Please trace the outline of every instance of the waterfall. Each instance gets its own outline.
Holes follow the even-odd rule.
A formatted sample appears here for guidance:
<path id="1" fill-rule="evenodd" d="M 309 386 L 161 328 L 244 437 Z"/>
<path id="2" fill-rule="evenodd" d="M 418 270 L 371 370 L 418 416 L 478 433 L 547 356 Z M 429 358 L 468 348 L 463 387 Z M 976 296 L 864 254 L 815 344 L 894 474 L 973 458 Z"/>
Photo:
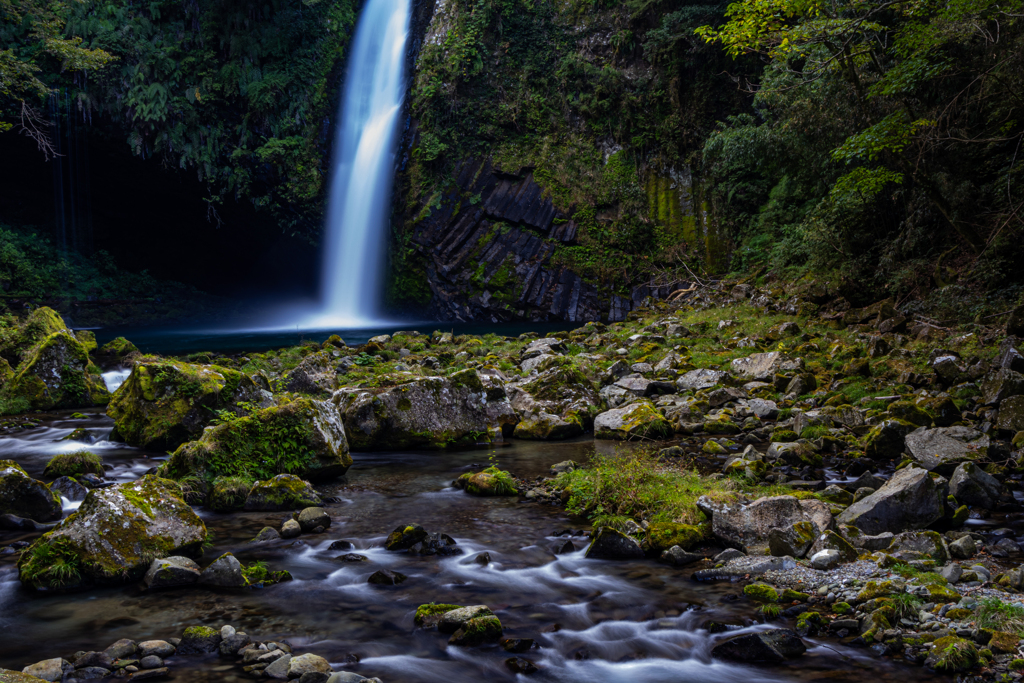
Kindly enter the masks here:
<path id="1" fill-rule="evenodd" d="M 394 161 L 398 139 L 398 127 L 405 91 L 404 67 L 411 0 L 368 0 L 359 20 L 349 59 L 348 70 L 336 133 L 324 245 L 320 300 L 321 310 L 313 325 L 361 327 L 380 320 L 386 242 Z"/>

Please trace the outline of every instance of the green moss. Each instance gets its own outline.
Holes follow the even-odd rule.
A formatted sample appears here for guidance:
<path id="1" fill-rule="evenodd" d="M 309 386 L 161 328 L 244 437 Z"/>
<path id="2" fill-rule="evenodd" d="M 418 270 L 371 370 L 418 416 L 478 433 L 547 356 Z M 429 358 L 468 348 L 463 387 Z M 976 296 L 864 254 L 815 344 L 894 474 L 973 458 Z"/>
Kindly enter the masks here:
<path id="1" fill-rule="evenodd" d="M 183 639 L 188 640 L 201 640 L 216 637 L 219 633 L 217 630 L 211 627 L 203 626 L 192 626 L 185 629 L 183 633 Z"/>
<path id="2" fill-rule="evenodd" d="M 653 551 L 659 553 L 674 546 L 679 546 L 686 551 L 704 539 L 704 534 L 698 526 L 669 522 L 657 522 L 650 524 L 646 532 L 645 545 Z"/>
<path id="3" fill-rule="evenodd" d="M 245 501 L 255 481 L 252 477 L 238 476 L 223 476 L 213 479 L 212 487 L 208 502 L 210 508 L 216 511 L 223 512 L 244 508 Z"/>
<path id="4" fill-rule="evenodd" d="M 74 452 L 58 454 L 49 460 L 44 470 L 44 476 L 48 478 L 55 478 L 63 476 L 69 476 L 74 477 L 89 473 L 103 476 L 104 470 L 99 456 L 87 450 L 79 450 Z"/>
<path id="5" fill-rule="evenodd" d="M 968 640 L 954 636 L 947 636 L 934 641 L 930 659 L 933 667 L 936 671 L 947 673 L 957 673 L 967 671 L 978 664 L 980 655 L 974 643 Z"/>
<path id="6" fill-rule="evenodd" d="M 837 602 L 832 605 L 832 609 L 836 614 L 843 615 L 853 612 L 853 608 L 848 603 L 844 602 Z"/>
<path id="7" fill-rule="evenodd" d="M 858 593 L 857 602 L 864 602 L 889 595 L 900 591 L 900 588 L 891 581 L 885 581 L 881 582 L 873 581 L 868 581 L 862 590 Z"/>
<path id="8" fill-rule="evenodd" d="M 440 604 L 431 603 L 422 605 L 417 608 L 414 618 L 414 622 L 416 626 L 423 626 L 428 617 L 441 615 L 456 609 L 460 609 L 462 605 L 446 604 Z"/>
<path id="9" fill-rule="evenodd" d="M 746 585 L 743 590 L 744 595 L 757 602 L 767 602 L 774 603 L 778 602 L 780 595 L 774 587 L 764 584 L 755 583 Z"/>

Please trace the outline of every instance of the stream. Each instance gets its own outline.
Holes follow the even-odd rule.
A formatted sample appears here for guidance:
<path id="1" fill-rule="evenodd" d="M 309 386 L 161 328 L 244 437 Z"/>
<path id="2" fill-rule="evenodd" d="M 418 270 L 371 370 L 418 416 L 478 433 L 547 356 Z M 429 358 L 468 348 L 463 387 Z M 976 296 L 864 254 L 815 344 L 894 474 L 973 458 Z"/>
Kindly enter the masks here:
<path id="1" fill-rule="evenodd" d="M 36 661 L 81 650 L 101 649 L 121 638 L 141 640 L 178 636 L 188 625 L 228 623 L 261 639 L 286 639 L 292 646 L 325 656 L 336 668 L 382 678 L 386 683 L 506 681 L 527 679 L 510 673 L 503 663 L 510 655 L 498 646 L 470 648 L 447 647 L 447 636 L 413 627 L 413 612 L 422 603 L 487 604 L 497 613 L 508 637 L 535 638 L 540 647 L 524 654 L 541 669 L 530 680 L 578 682 L 779 681 L 863 681 L 866 675 L 885 680 L 930 680 L 926 671 L 875 657 L 870 651 L 805 638 L 810 650 L 801 658 L 781 666 L 753 667 L 713 661 L 708 653 L 716 637 L 700 628 L 708 618 L 756 629 L 752 609 L 729 584 L 692 582 L 687 571 L 650 561 L 612 562 L 584 559 L 585 540 L 576 536 L 576 552 L 556 556 L 551 550 L 562 532 L 584 530 L 559 507 L 502 498 L 476 498 L 450 487 L 460 473 L 487 465 L 489 451 L 357 453 L 346 478 L 318 489 L 339 501 L 325 506 L 334 523 L 322 534 L 260 544 L 249 542 L 263 526 L 279 527 L 288 513 L 219 513 L 196 508 L 215 538 L 201 565 L 230 550 L 244 563 L 263 559 L 272 570 L 288 569 L 295 580 L 259 590 L 236 592 L 188 588 L 152 593 L 130 586 L 59 595 L 34 595 L 19 588 L 15 554 L 0 555 L 0 667 L 18 670 Z M 0 439 L 0 458 L 16 460 L 31 475 L 39 478 L 49 457 L 58 452 L 87 447 L 103 457 L 109 481 L 136 480 L 164 456 L 107 440 L 113 421 L 95 411 L 77 419 L 68 414 L 46 415 L 37 426 Z M 501 466 L 526 479 L 546 474 L 551 464 L 568 459 L 585 460 L 596 442 L 586 439 L 568 442 L 517 442 L 496 452 Z M 452 557 L 422 557 L 383 551 L 381 542 L 395 526 L 413 522 L 453 536 L 465 553 Z M 251 681 L 233 661 L 207 657 L 174 657 L 167 660 L 175 679 L 193 681 Z M 383 567 L 409 576 L 402 585 L 383 587 L 367 584 L 368 576 Z M 0 545 L 33 540 L 37 533 L 0 532 Z M 77 428 L 87 428 L 95 442 L 58 441 Z M 345 562 L 334 558 L 349 552 L 366 556 L 367 562 Z M 350 541 L 352 550 L 330 550 L 335 541 Z M 489 565 L 476 562 L 482 551 L 491 555 Z"/>

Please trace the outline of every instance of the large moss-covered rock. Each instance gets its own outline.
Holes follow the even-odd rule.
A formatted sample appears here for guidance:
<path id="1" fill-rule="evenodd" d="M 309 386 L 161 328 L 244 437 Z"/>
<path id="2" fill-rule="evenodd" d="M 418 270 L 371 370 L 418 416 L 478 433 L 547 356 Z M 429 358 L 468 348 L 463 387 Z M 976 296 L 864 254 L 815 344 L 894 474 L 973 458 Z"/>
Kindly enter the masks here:
<path id="1" fill-rule="evenodd" d="M 925 528 L 943 516 L 943 495 L 927 470 L 910 466 L 897 471 L 892 478 L 876 492 L 854 503 L 839 515 L 838 520 L 841 524 L 850 524 L 871 535 L 887 532 L 897 533 L 908 530 Z"/>
<path id="2" fill-rule="evenodd" d="M 650 525 L 646 532 L 646 536 L 642 546 L 645 551 L 659 553 L 675 546 L 687 550 L 702 540 L 704 535 L 698 527 L 686 524 L 669 522 L 655 522 Z"/>
<path id="3" fill-rule="evenodd" d="M 594 423 L 595 437 L 601 439 L 631 440 L 636 439 L 669 439 L 674 433 L 673 427 L 657 410 L 650 401 L 639 400 L 624 407 L 610 410 L 596 416 Z"/>
<path id="4" fill-rule="evenodd" d="M 518 419 L 510 404 L 503 383 L 491 377 L 483 377 L 471 368 L 446 377 L 391 376 L 379 378 L 380 387 L 340 389 L 333 398 L 342 417 L 351 448 L 358 450 L 386 450 L 406 448 L 438 449 L 461 444 L 471 444 L 481 441 L 501 441 L 504 435 L 510 436 Z"/>
<path id="5" fill-rule="evenodd" d="M 309 479 L 324 479 L 344 474 L 352 462 L 344 427 L 331 402 L 299 397 L 285 404 L 258 410 L 251 414 L 206 429 L 198 440 L 182 444 L 161 468 L 161 475 L 174 479 L 196 475 L 207 482 L 223 476 L 249 476 L 265 480 L 278 474 L 293 473 Z"/>
<path id="6" fill-rule="evenodd" d="M 94 352 L 98 358 L 120 361 L 131 354 L 139 352 L 138 348 L 131 342 L 123 337 L 117 337 L 104 345 Z"/>
<path id="7" fill-rule="evenodd" d="M 520 439 L 531 440 L 557 440 L 575 437 L 581 435 L 584 431 L 584 427 L 580 418 L 576 415 L 571 415 L 566 419 L 558 415 L 545 412 L 540 412 L 527 415 L 516 425 L 513 436 Z"/>
<path id="8" fill-rule="evenodd" d="M 28 408 L 39 410 L 62 408 L 85 407 L 107 403 L 110 397 L 97 367 L 90 363 L 86 347 L 66 328 L 47 336 L 25 352 L 22 360 L 3 387 L 3 394 L 7 399 L 21 402 Z"/>
<path id="9" fill-rule="evenodd" d="M 826 504 L 815 499 L 800 500 L 792 496 L 773 496 L 758 499 L 748 504 L 731 503 L 721 505 L 714 510 L 712 516 L 712 533 L 728 545 L 750 551 L 761 550 L 769 546 L 770 534 L 774 529 L 790 529 L 798 522 L 810 522 L 816 535 L 831 529 L 834 523 L 833 518 Z"/>
<path id="10" fill-rule="evenodd" d="M 1003 492 L 1003 485 L 994 477 L 983 470 L 974 463 L 969 461 L 960 464 L 954 472 L 950 480 L 950 492 L 959 503 L 990 509 L 994 509 Z"/>
<path id="11" fill-rule="evenodd" d="M 122 583 L 139 580 L 146 572 L 154 559 L 173 555 L 194 556 L 200 552 L 207 535 L 205 524 L 181 497 L 181 490 L 175 482 L 147 474 L 137 481 L 90 491 L 78 510 L 32 544 L 22 555 L 18 563 L 20 578 L 24 585 L 36 588 L 50 588 Z"/>
<path id="12" fill-rule="evenodd" d="M 288 391 L 326 396 L 333 391 L 337 373 L 333 366 L 331 353 L 325 351 L 309 355 L 300 362 L 286 377 L 286 387 Z"/>
<path id="13" fill-rule="evenodd" d="M 13 365 L 18 365 L 32 348 L 47 337 L 60 332 L 70 331 L 58 313 L 52 309 L 44 306 L 36 309 L 29 313 L 14 329 L 7 331 L 0 347 L 0 354 Z"/>
<path id="14" fill-rule="evenodd" d="M 309 483 L 294 475 L 288 474 L 280 474 L 266 481 L 260 481 L 253 485 L 245 501 L 244 508 L 249 511 L 278 511 L 300 509 L 311 507 L 318 507 L 323 504 L 319 496 Z"/>
<path id="15" fill-rule="evenodd" d="M 527 419 L 529 414 L 546 413 L 556 415 L 571 423 L 579 423 L 584 430 L 591 427 L 594 418 L 605 406 L 605 400 L 577 364 L 567 357 L 551 361 L 552 366 L 521 384 L 509 386 L 508 391 L 512 406 L 519 415 Z"/>
<path id="16" fill-rule="evenodd" d="M 864 442 L 864 451 L 866 456 L 874 460 L 892 460 L 898 458 L 905 448 L 905 437 L 916 427 L 912 424 L 898 419 L 886 419 L 871 429 Z"/>
<path id="17" fill-rule="evenodd" d="M 43 683 L 46 679 L 39 678 L 30 674 L 17 671 L 0 668 L 0 683 Z"/>
<path id="18" fill-rule="evenodd" d="M 18 464 L 10 460 L 0 460 L 0 514 L 9 514 L 42 522 L 47 522 L 60 519 L 62 515 L 62 506 L 60 498 L 43 482 L 32 479 Z"/>
<path id="19" fill-rule="evenodd" d="M 106 411 L 116 422 L 111 438 L 144 448 L 171 450 L 188 441 L 199 438 L 205 428 L 216 416 L 216 410 L 231 410 L 240 413 L 237 404 L 241 402 L 254 402 L 265 407 L 269 405 L 268 396 L 254 379 L 238 371 L 213 365 L 198 365 L 163 359 L 153 359 L 136 362 L 130 375 L 116 391 Z"/>

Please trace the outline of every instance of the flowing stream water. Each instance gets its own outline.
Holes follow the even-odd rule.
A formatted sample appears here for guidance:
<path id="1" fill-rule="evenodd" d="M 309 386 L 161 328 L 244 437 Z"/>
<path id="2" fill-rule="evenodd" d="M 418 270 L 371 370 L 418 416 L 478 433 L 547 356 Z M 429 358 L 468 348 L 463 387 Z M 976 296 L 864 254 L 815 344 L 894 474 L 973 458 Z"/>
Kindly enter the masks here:
<path id="1" fill-rule="evenodd" d="M 400 116 L 406 87 L 404 69 L 409 20 L 410 0 L 368 0 L 361 14 L 351 51 L 337 130 L 324 245 L 320 312 L 303 327 L 334 325 L 358 327 L 379 323 L 387 222 Z"/>
<path id="2" fill-rule="evenodd" d="M 177 636 L 189 625 L 229 623 L 261 639 L 287 639 L 293 646 L 322 655 L 340 669 L 380 676 L 386 683 L 520 681 L 502 663 L 510 655 L 497 646 L 462 648 L 447 646 L 447 636 L 413 627 L 415 607 L 427 602 L 489 605 L 501 619 L 508 637 L 535 638 L 541 647 L 524 654 L 541 668 L 530 680 L 580 682 L 731 682 L 832 680 L 853 683 L 869 676 L 883 680 L 930 679 L 924 671 L 875 658 L 871 652 L 811 641 L 807 655 L 784 666 L 749 667 L 712 660 L 708 652 L 718 636 L 700 628 L 707 618 L 749 629 L 766 628 L 751 621 L 752 607 L 729 598 L 737 591 L 728 585 L 692 582 L 688 572 L 649 561 L 609 562 L 584 559 L 581 539 L 577 537 L 578 552 L 556 556 L 551 549 L 565 529 L 582 530 L 561 508 L 504 498 L 475 498 L 450 487 L 461 472 L 487 465 L 487 451 L 358 453 L 346 478 L 320 490 L 338 501 L 325 506 L 334 521 L 326 533 L 261 544 L 248 542 L 264 525 L 279 527 L 288 513 L 219 513 L 196 508 L 215 538 L 204 563 L 229 550 L 245 563 L 263 559 L 271 569 L 288 569 L 296 580 L 259 590 L 222 592 L 189 588 L 152 593 L 130 586 L 59 595 L 35 595 L 19 588 L 14 554 L 0 555 L 0 667 L 18 669 L 44 658 L 103 648 L 121 637 L 139 640 Z M 32 476 L 41 477 L 46 461 L 56 452 L 86 447 L 102 455 L 110 481 L 133 481 L 166 456 L 108 441 L 112 421 L 98 412 L 74 420 L 67 414 L 47 416 L 38 426 L 0 440 L 0 458 L 17 460 Z M 519 442 L 498 452 L 502 466 L 525 478 L 544 475 L 555 461 L 586 459 L 596 442 L 583 440 L 558 443 Z M 421 557 L 383 551 L 380 545 L 391 529 L 412 522 L 452 535 L 465 553 L 451 558 Z M 233 662 L 212 657 L 174 657 L 167 661 L 178 681 L 250 681 Z M 404 584 L 385 588 L 366 584 L 369 574 L 386 567 L 409 576 Z M 36 537 L 38 533 L 0 532 L 0 545 Z M 59 441 L 79 427 L 91 433 L 90 442 Z M 335 558 L 354 551 L 368 560 L 351 564 Z M 352 550 L 330 550 L 335 540 L 353 543 Z M 491 562 L 483 566 L 475 560 L 482 551 L 490 554 Z"/>

